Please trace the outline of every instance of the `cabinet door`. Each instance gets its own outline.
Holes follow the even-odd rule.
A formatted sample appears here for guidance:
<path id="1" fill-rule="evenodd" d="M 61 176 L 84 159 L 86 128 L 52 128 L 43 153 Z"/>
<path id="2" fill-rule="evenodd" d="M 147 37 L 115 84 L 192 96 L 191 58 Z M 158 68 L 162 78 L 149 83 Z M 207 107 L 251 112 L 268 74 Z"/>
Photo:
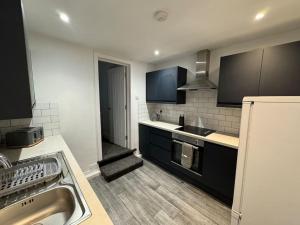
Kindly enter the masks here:
<path id="1" fill-rule="evenodd" d="M 151 143 L 149 147 L 151 152 L 151 158 L 156 161 L 157 161 L 166 165 L 170 164 L 171 160 L 171 152 L 159 147 L 160 146 L 155 145 Z"/>
<path id="2" fill-rule="evenodd" d="M 149 102 L 172 103 L 170 104 L 185 104 L 185 96 L 186 96 L 184 91 L 177 91 L 177 87 L 184 85 L 186 82 L 186 75 L 187 71 L 185 68 L 177 67 L 170 68 L 146 73 L 146 101 Z"/>
<path id="3" fill-rule="evenodd" d="M 230 199 L 234 198 L 233 197 L 234 186 L 235 178 L 236 166 L 237 154 L 237 150 L 222 146 L 206 142 L 205 143 L 203 159 L 203 176 L 205 180 L 206 185 Z"/>
<path id="4" fill-rule="evenodd" d="M 149 158 L 151 157 L 149 145 L 150 145 L 150 130 L 151 128 L 147 126 L 140 124 L 139 125 L 139 146 L 140 152 L 144 158 Z"/>
<path id="5" fill-rule="evenodd" d="M 20 0 L 2 0 L 0 4 L 1 37 L 0 48 L 1 49 L 0 56 L 0 66 L 1 70 L 0 81 L 0 100 L 1 104 L 0 111 L 0 120 L 3 119 L 26 118 L 32 117 L 32 103 L 30 86 L 29 75 L 29 69 L 27 61 L 27 56 L 24 30 L 22 13 L 21 2 Z"/>
<path id="6" fill-rule="evenodd" d="M 177 73 L 178 75 L 177 67 L 172 68 L 166 69 L 158 72 L 159 76 L 158 91 L 159 89 L 158 97 L 159 95 L 158 100 L 164 102 L 176 102 L 177 98 Z"/>
<path id="7" fill-rule="evenodd" d="M 258 96 L 259 92 L 259 86 L 261 66 L 263 51 L 262 49 L 252 51 L 233 55 L 227 56 L 221 58 L 220 69 L 219 81 L 218 94 L 218 106 L 241 106 L 243 97 L 248 96 Z"/>
<path id="8" fill-rule="evenodd" d="M 299 89 L 300 81 L 300 42 L 294 42 L 287 44 L 266 48 L 264 50 L 264 54 L 262 68 L 260 89 L 259 94 L 262 96 L 300 96 L 300 87 Z"/>
<path id="9" fill-rule="evenodd" d="M 146 74 L 146 100 L 151 102 L 152 101 L 158 101 L 159 97 L 159 86 L 160 80 L 159 82 L 160 77 L 158 71 L 153 71 L 155 72 L 150 72 Z"/>

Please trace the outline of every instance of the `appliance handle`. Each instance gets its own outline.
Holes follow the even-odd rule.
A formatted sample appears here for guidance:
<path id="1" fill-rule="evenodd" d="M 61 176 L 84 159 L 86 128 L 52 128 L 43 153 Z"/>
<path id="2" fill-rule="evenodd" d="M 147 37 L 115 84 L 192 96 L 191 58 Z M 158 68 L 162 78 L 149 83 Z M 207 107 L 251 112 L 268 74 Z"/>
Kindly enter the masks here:
<path id="1" fill-rule="evenodd" d="M 176 140 L 172 140 L 173 142 L 178 144 L 182 145 L 186 142 L 183 142 Z M 192 145 L 193 149 L 198 151 L 199 149 L 199 147 Z M 187 144 L 188 144 L 188 143 L 187 142 Z"/>

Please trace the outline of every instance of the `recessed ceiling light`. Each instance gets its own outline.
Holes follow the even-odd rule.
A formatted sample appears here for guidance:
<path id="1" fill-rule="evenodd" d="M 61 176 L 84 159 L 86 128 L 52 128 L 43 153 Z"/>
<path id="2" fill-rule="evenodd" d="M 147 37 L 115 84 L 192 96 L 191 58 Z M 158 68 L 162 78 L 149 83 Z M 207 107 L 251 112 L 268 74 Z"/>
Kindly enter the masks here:
<path id="1" fill-rule="evenodd" d="M 155 50 L 154 53 L 154 55 L 158 56 L 160 54 L 159 50 Z"/>
<path id="2" fill-rule="evenodd" d="M 265 16 L 265 12 L 260 12 L 256 14 L 255 19 L 257 21 L 258 21 L 264 18 Z"/>
<path id="3" fill-rule="evenodd" d="M 58 12 L 60 19 L 65 23 L 70 23 L 70 19 L 68 15 L 66 13 L 62 12 Z"/>

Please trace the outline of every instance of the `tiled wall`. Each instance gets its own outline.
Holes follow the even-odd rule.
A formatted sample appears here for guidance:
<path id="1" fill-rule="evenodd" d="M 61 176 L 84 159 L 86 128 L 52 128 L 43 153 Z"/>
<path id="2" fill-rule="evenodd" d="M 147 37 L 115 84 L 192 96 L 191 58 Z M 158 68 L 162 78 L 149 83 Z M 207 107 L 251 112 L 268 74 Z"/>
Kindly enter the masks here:
<path id="1" fill-rule="evenodd" d="M 200 90 L 196 91 L 187 91 L 186 104 L 179 105 L 167 104 L 159 104 L 147 103 L 140 102 L 139 107 L 139 121 L 148 119 L 153 117 L 153 114 L 162 110 L 161 120 L 169 122 L 178 123 L 178 119 L 180 114 L 184 114 L 185 118 L 185 124 L 195 126 L 204 127 L 212 129 L 223 132 L 235 134 L 239 134 L 240 123 L 241 115 L 241 109 L 237 108 L 232 108 L 216 107 L 217 95 L 217 90 Z"/>
<path id="2" fill-rule="evenodd" d="M 18 128 L 23 127 L 33 126 L 37 127 L 38 126 L 42 126 L 44 129 L 44 133 L 45 137 L 60 134 L 59 108 L 57 103 L 37 103 L 34 108 L 33 111 L 33 118 L 16 119 L 10 120 L 0 120 L 0 143 L 5 143 L 5 134 L 10 131 L 12 131 Z"/>

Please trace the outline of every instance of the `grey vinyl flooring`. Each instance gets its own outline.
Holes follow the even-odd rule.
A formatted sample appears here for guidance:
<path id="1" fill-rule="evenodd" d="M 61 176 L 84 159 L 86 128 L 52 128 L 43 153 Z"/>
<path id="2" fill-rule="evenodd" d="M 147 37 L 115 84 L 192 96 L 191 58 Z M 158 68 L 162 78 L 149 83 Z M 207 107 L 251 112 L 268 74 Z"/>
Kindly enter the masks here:
<path id="1" fill-rule="evenodd" d="M 108 183 L 100 176 L 93 178 L 90 182 L 99 199 L 102 203 L 108 214 L 115 225 L 146 225 L 150 224 L 167 225 L 190 225 L 194 224 L 201 225 L 226 225 L 230 224 L 230 209 L 207 194 L 199 189 L 171 175 L 152 163 L 144 160 L 144 165 L 134 171 L 123 176 L 118 179 Z"/>

